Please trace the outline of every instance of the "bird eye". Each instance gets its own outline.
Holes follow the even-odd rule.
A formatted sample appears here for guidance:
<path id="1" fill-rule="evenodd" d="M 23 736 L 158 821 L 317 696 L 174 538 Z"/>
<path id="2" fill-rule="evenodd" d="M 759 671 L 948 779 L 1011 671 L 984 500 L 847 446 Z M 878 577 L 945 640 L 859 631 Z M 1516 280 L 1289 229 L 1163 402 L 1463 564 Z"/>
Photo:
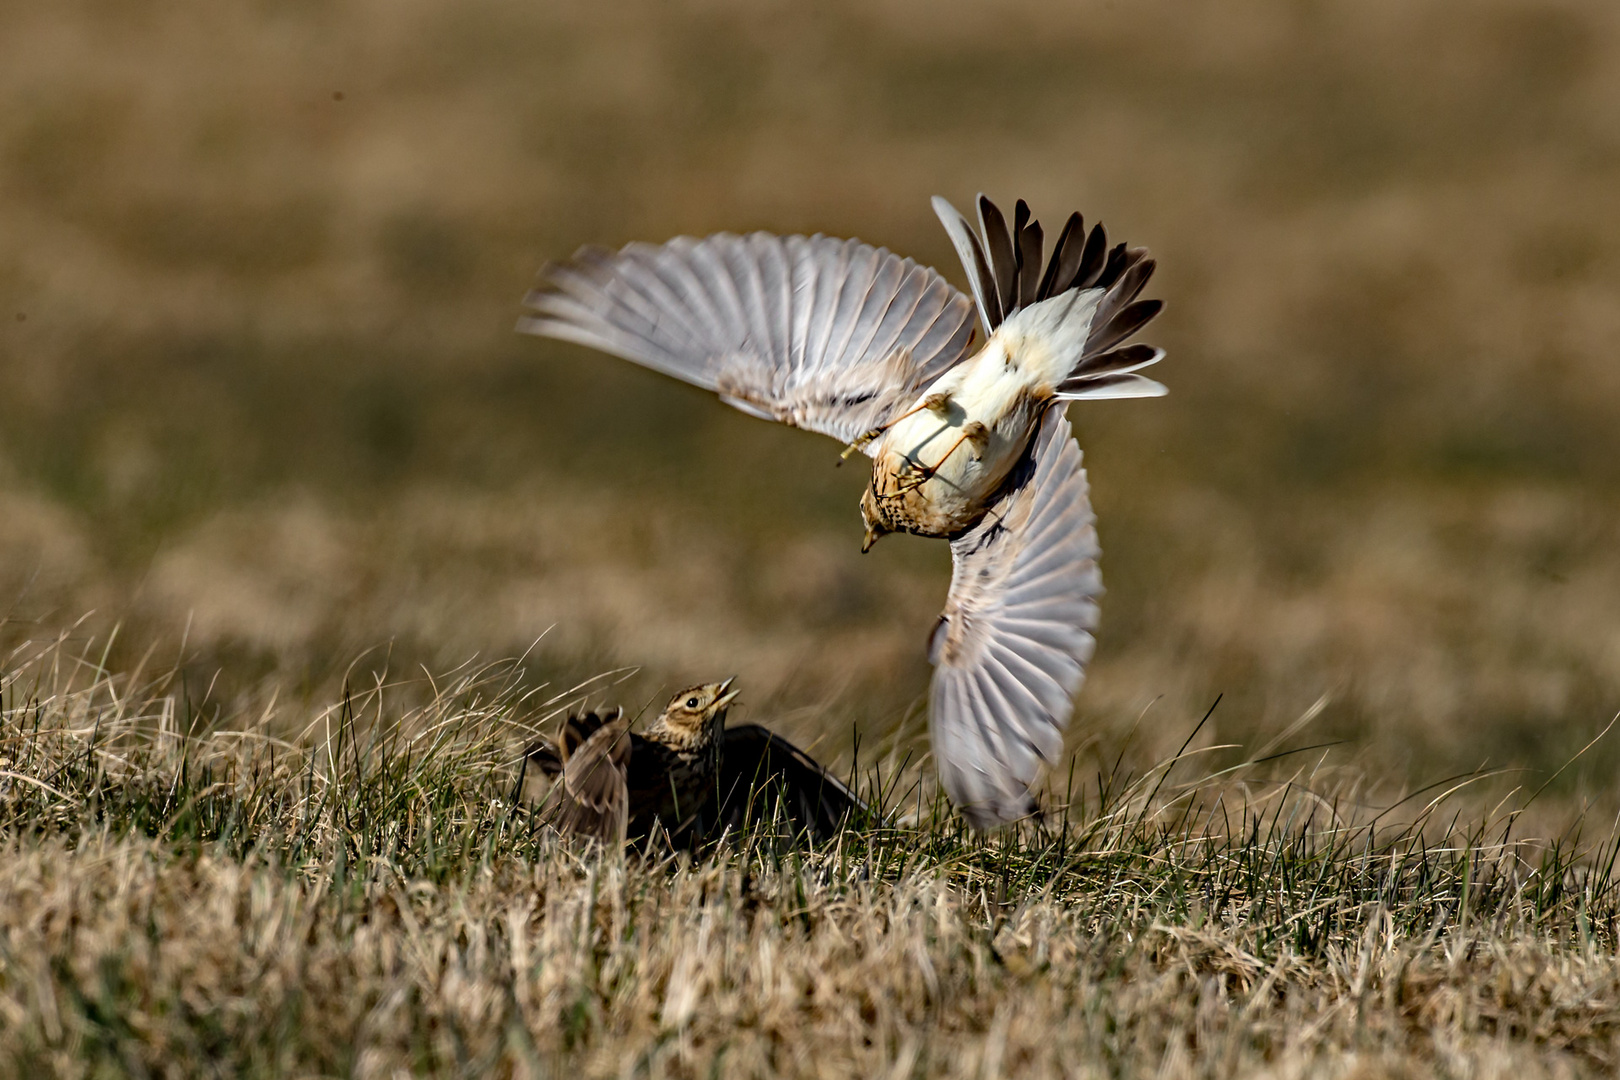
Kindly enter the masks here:
<path id="1" fill-rule="evenodd" d="M 685 706 L 690 709 L 696 709 L 699 705 L 699 700 L 696 696 L 687 698 Z"/>

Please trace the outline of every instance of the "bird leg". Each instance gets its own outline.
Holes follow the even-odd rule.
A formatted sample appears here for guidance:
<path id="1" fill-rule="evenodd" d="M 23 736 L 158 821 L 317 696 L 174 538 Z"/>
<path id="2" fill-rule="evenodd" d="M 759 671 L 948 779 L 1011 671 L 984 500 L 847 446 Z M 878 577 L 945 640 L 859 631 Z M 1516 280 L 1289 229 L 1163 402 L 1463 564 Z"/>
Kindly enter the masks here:
<path id="1" fill-rule="evenodd" d="M 935 393 L 927 396 L 915 407 L 881 426 L 871 429 L 846 446 L 840 456 L 840 463 L 868 445 L 896 423 L 926 409 L 942 415 L 948 413 L 950 406 L 949 394 L 943 393 Z"/>
<path id="2" fill-rule="evenodd" d="M 919 465 L 914 472 L 914 478 L 909 480 L 903 490 L 911 490 L 922 485 L 932 478 L 957 449 L 965 442 L 969 445 L 975 461 L 980 460 L 988 444 L 990 433 L 988 428 L 981 421 L 972 421 L 963 427 L 961 436 L 951 446 L 935 465 Z"/>
<path id="3" fill-rule="evenodd" d="M 968 442 L 972 454 L 975 461 L 981 460 L 988 446 L 990 438 L 990 432 L 987 426 L 979 421 L 972 421 L 964 426 L 962 438 L 958 442 L 958 447 L 964 441 Z"/>
<path id="4" fill-rule="evenodd" d="M 863 451 L 867 445 L 883 433 L 884 428 L 874 428 L 846 445 L 841 454 L 837 464 L 841 464 L 858 451 Z"/>

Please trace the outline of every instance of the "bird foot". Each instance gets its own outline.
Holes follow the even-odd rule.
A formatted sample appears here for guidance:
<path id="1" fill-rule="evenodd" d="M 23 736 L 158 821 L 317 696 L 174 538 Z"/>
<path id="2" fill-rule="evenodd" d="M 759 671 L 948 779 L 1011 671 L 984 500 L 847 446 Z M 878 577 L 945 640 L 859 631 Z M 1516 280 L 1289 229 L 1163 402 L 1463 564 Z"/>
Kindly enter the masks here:
<path id="1" fill-rule="evenodd" d="M 875 439 L 883 433 L 884 428 L 873 428 L 845 446 L 839 458 L 839 465 L 856 453 L 862 451 Z"/>
<path id="2" fill-rule="evenodd" d="M 896 485 L 895 494 L 900 495 L 919 489 L 932 479 L 937 471 L 935 467 L 927 466 L 916 466 L 902 479 Z"/>
<path id="3" fill-rule="evenodd" d="M 945 453 L 935 465 L 913 464 L 900 488 L 903 491 L 915 489 L 930 480 L 963 443 L 967 443 L 975 461 L 981 460 L 989 442 L 990 432 L 987 426 L 979 421 L 972 421 L 963 427 L 962 434 Z"/>
<path id="4" fill-rule="evenodd" d="M 951 407 L 950 395 L 946 393 L 935 393 L 927 396 L 915 407 L 881 426 L 870 430 L 846 446 L 840 455 L 840 463 L 868 445 L 895 424 L 921 411 L 926 410 L 943 416 L 949 414 Z"/>

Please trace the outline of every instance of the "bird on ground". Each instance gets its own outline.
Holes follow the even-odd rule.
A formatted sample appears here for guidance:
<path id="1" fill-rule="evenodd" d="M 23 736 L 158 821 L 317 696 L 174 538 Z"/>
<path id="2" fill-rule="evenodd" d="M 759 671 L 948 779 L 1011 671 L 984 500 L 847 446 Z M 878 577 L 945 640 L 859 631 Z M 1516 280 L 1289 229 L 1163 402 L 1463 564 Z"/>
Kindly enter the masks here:
<path id="1" fill-rule="evenodd" d="M 790 742 L 758 725 L 725 726 L 726 711 L 737 695 L 731 679 L 680 691 L 644 733 L 630 732 L 630 717 L 621 709 L 572 715 L 565 722 L 557 745 L 542 739 L 526 751 L 526 759 L 554 781 L 538 813 L 561 833 L 621 845 L 628 839 L 642 840 L 659 829 L 676 844 L 696 844 L 724 829 L 737 830 L 750 820 L 770 819 L 778 808 L 795 831 L 819 840 L 828 838 L 854 813 L 869 810 L 855 794 Z"/>
<path id="2" fill-rule="evenodd" d="M 1043 769 L 1056 763 L 1094 639 L 1100 583 L 1097 542 L 1081 456 L 1065 414 L 1074 400 L 1160 396 L 1166 389 L 1138 372 L 1163 358 L 1162 350 L 1128 341 L 1161 310 L 1162 301 L 1138 299 L 1156 265 L 1144 249 L 1108 244 L 1105 230 L 1071 214 L 1044 264 L 1042 228 L 1019 199 L 1011 228 L 994 202 L 978 198 L 979 235 L 943 197 L 932 202 L 967 272 L 972 300 L 929 268 L 854 239 L 726 233 L 607 250 L 589 247 L 545 269 L 518 329 L 603 350 L 712 391 L 745 413 L 833 436 L 872 458 L 871 478 L 860 499 L 865 550 L 890 531 L 948 539 L 955 567 L 944 610 L 931 635 L 930 731 L 941 783 L 972 825 L 986 830 L 1035 813 L 1033 790 Z M 974 309 L 987 337 L 975 351 Z"/>

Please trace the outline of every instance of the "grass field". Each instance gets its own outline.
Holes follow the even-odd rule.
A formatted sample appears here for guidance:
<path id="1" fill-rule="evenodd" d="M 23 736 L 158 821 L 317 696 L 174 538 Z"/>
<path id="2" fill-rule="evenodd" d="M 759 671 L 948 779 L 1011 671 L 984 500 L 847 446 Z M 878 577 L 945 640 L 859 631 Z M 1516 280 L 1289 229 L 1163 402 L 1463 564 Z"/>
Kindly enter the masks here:
<path id="1" fill-rule="evenodd" d="M 447 677 L 421 708 L 392 708 L 386 682 L 331 704 L 292 742 L 262 735 L 270 714 L 201 734 L 174 677 L 113 676 L 60 644 L 11 658 L 0 719 L 0 825 L 7 839 L 0 875 L 0 1068 L 10 1075 L 1022 1076 L 1562 1076 L 1611 1074 L 1620 1056 L 1620 891 L 1614 873 L 1620 833 L 1601 825 L 1536 840 L 1517 827 L 1528 797 L 1484 820 L 1453 814 L 1456 777 L 1376 814 L 1321 766 L 1318 747 L 1271 748 L 1217 775 L 1193 757 L 1136 775 L 1073 776 L 1041 826 L 979 840 L 889 760 L 861 774 L 887 821 L 857 825 L 820 849 L 804 848 L 766 820 L 701 856 L 571 850 L 533 820 L 518 793 L 520 747 L 572 693 L 525 692 L 514 663 Z"/>
<path id="2" fill-rule="evenodd" d="M 829 0 L 825 3 L 477 0 L 0 0 L 0 759 L 0 1072 L 199 1074 L 561 1073 L 595 1074 L 1601 1076 L 1620 1066 L 1612 879 L 1620 740 L 1601 736 L 1620 700 L 1620 10 L 1609 0 Z M 862 557 L 855 504 L 863 479 L 826 440 L 754 421 L 665 378 L 511 330 L 538 265 L 582 245 L 756 228 L 860 236 L 958 275 L 927 198 L 983 191 L 1053 221 L 1075 208 L 1157 255 L 1166 399 L 1075 407 L 1104 547 L 1103 623 L 1044 830 L 975 841 L 930 801 L 924 642 L 949 580 L 943 545 L 895 536 Z M 828 851 L 784 852 L 766 828 L 698 861 L 582 859 L 548 845 L 512 798 L 516 747 L 579 696 L 641 708 L 674 686 L 737 674 L 744 720 L 765 723 L 890 794 L 890 827 L 859 830 Z"/>

